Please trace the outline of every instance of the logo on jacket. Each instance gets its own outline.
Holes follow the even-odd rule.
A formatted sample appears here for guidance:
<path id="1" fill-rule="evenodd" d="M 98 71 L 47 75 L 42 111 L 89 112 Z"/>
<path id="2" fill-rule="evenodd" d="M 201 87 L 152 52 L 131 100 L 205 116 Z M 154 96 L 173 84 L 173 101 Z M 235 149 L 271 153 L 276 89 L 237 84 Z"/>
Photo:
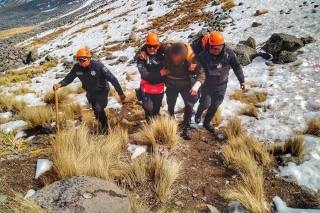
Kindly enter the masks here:
<path id="1" fill-rule="evenodd" d="M 96 71 L 91 71 L 91 75 L 94 76 L 96 75 Z"/>

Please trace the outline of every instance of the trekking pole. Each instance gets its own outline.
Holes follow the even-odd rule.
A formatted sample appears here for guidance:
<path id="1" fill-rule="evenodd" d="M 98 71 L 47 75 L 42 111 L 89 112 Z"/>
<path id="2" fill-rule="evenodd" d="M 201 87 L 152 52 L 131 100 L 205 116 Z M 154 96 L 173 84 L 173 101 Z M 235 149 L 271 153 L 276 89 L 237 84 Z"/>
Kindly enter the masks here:
<path id="1" fill-rule="evenodd" d="M 57 134 L 60 134 L 60 128 L 59 123 L 60 123 L 59 119 L 59 115 L 58 102 L 58 90 L 55 90 L 54 93 L 55 97 L 55 101 L 56 115 L 56 122 Z"/>

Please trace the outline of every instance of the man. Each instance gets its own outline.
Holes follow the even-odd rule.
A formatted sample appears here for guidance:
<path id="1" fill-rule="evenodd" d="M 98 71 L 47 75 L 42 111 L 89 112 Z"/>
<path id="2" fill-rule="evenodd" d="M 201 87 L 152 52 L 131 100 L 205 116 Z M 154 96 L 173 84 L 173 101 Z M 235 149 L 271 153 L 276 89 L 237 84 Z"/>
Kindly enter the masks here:
<path id="1" fill-rule="evenodd" d="M 205 80 L 205 74 L 202 66 L 196 59 L 191 48 L 188 44 L 180 42 L 173 42 L 171 45 L 169 41 L 170 47 L 166 48 L 164 61 L 163 64 L 165 68 L 169 70 L 165 82 L 166 88 L 167 86 L 166 92 L 169 115 L 174 116 L 174 111 L 175 105 L 179 94 L 181 95 L 185 105 L 184 115 L 184 119 L 182 125 L 182 135 L 185 139 L 190 140 L 193 138 L 189 130 L 192 116 L 193 107 L 198 98 L 198 91 L 201 86 Z"/>
<path id="2" fill-rule="evenodd" d="M 164 52 L 159 51 L 160 45 L 159 36 L 155 33 L 151 33 L 147 35 L 145 45 L 141 48 L 141 52 L 145 52 L 145 56 L 141 59 L 140 56 L 137 60 L 137 64 L 138 68 L 141 78 L 140 88 L 142 92 L 142 105 L 145 112 L 145 116 L 147 121 L 149 122 L 151 117 L 159 115 L 160 109 L 162 104 L 162 100 L 164 95 L 164 85 L 165 75 L 169 74 L 169 70 L 164 69 L 163 66 Z"/>
<path id="3" fill-rule="evenodd" d="M 92 108 L 93 108 L 96 119 L 98 119 L 102 125 L 104 132 L 108 133 L 108 122 L 107 117 L 104 110 L 108 103 L 108 94 L 110 89 L 108 81 L 114 86 L 119 96 L 122 101 L 126 98 L 118 81 L 114 75 L 101 63 L 97 61 L 91 59 L 91 55 L 90 51 L 84 48 L 82 48 L 77 51 L 76 56 L 78 63 L 75 64 L 72 69 L 63 80 L 58 83 L 53 85 L 53 89 L 57 90 L 62 87 L 66 86 L 74 81 L 75 78 L 78 77 L 82 83 L 83 89 L 87 92 L 87 96 L 88 102 L 92 104 Z"/>
<path id="4" fill-rule="evenodd" d="M 210 123 L 223 100 L 226 92 L 230 68 L 232 68 L 240 83 L 240 88 L 245 91 L 245 80 L 242 68 L 234 52 L 230 49 L 226 47 L 223 35 L 219 32 L 215 32 L 210 33 L 208 44 L 206 48 L 203 52 L 199 54 L 198 59 L 204 67 L 206 75 L 206 80 L 202 87 L 202 95 L 199 102 L 200 102 L 195 117 L 195 122 L 200 123 L 202 114 L 204 110 L 208 109 L 204 120 L 203 125 L 209 132 L 214 133 L 215 129 Z"/>

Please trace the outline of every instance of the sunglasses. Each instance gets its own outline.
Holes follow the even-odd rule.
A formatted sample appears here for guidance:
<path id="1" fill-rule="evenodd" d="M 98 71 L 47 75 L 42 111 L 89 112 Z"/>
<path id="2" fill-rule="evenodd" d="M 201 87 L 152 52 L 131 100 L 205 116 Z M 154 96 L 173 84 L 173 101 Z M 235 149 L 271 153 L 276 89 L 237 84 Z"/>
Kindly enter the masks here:
<path id="1" fill-rule="evenodd" d="M 158 45 L 147 45 L 147 48 L 151 49 L 155 49 L 159 47 Z"/>
<path id="2" fill-rule="evenodd" d="M 212 50 L 219 51 L 223 49 L 223 45 L 218 45 L 220 46 L 210 46 L 211 51 Z"/>
<path id="3" fill-rule="evenodd" d="M 81 62 L 85 62 L 89 59 L 85 58 L 77 58 L 77 61 Z"/>

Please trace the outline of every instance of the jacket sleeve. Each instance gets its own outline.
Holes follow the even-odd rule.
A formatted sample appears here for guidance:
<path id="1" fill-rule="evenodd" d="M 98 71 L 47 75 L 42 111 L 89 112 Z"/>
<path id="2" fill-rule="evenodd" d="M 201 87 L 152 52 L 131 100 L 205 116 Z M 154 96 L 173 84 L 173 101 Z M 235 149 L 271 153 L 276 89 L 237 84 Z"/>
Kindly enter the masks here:
<path id="1" fill-rule="evenodd" d="M 231 55 L 230 66 L 231 66 L 234 72 L 237 77 L 237 78 L 240 83 L 244 83 L 245 81 L 245 79 L 241 65 L 234 52 L 232 50 Z"/>
<path id="2" fill-rule="evenodd" d="M 160 72 L 148 72 L 146 65 L 146 61 L 139 59 L 138 58 L 137 63 L 138 69 L 142 79 L 148 81 L 148 82 L 152 80 L 153 79 L 157 78 L 161 78 L 161 76 Z"/>
<path id="3" fill-rule="evenodd" d="M 202 84 L 204 83 L 206 78 L 205 71 L 202 65 L 199 60 L 195 59 L 193 59 L 193 63 L 196 63 L 197 65 L 195 69 L 195 71 L 194 71 L 197 76 L 197 81 L 198 81 Z"/>
<path id="4" fill-rule="evenodd" d="M 118 95 L 122 95 L 123 93 L 123 91 L 117 79 L 110 71 L 107 67 L 103 66 L 102 67 L 102 76 L 112 84 L 116 90 L 118 94 Z"/>
<path id="5" fill-rule="evenodd" d="M 76 70 L 75 65 L 72 69 L 67 75 L 64 79 L 59 82 L 62 86 L 63 87 L 67 86 L 68 84 L 72 83 L 77 76 L 76 75 Z"/>

